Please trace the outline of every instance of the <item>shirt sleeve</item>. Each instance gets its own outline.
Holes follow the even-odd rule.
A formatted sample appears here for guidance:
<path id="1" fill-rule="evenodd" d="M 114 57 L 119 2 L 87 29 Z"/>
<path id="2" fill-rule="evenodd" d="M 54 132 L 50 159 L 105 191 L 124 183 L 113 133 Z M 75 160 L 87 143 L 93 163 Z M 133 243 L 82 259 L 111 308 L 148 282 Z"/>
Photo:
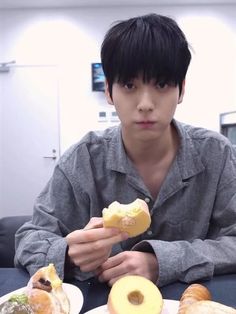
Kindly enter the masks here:
<path id="1" fill-rule="evenodd" d="M 54 264 L 61 279 L 66 276 L 70 277 L 70 272 L 73 273 L 74 269 L 71 267 L 66 269 L 68 273 L 65 274 L 65 264 L 67 249 L 67 243 L 65 238 L 67 234 L 76 229 L 82 228 L 84 221 L 88 218 L 77 214 L 81 208 L 87 208 L 87 201 L 82 191 L 77 188 L 75 201 L 74 190 L 66 176 L 59 166 L 56 165 L 52 178 L 37 199 L 34 206 L 34 212 L 31 221 L 27 222 L 17 231 L 15 241 L 16 252 L 15 257 L 15 266 L 27 269 L 31 276 L 41 267 L 46 266 L 50 263 Z M 82 206 L 78 209 L 77 201 Z M 78 268 L 76 272 L 80 272 Z"/>

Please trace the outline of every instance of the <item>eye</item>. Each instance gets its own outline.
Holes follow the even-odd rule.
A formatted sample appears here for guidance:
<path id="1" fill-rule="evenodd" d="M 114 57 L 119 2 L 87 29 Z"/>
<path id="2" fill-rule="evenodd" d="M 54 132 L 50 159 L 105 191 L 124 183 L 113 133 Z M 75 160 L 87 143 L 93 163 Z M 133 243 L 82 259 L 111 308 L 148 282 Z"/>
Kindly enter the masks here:
<path id="1" fill-rule="evenodd" d="M 158 89 L 165 89 L 169 86 L 167 82 L 163 81 L 161 81 L 156 84 L 156 85 Z"/>
<path id="2" fill-rule="evenodd" d="M 130 90 L 134 89 L 135 86 L 134 85 L 132 82 L 128 82 L 123 85 L 125 89 Z"/>

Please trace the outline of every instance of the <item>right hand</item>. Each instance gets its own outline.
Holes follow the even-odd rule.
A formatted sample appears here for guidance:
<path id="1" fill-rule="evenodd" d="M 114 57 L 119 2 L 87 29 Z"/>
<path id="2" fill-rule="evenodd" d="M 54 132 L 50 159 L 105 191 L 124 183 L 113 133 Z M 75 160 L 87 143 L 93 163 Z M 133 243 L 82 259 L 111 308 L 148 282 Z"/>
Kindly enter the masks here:
<path id="1" fill-rule="evenodd" d="M 127 239 L 128 235 L 119 231 L 118 229 L 114 228 L 104 228 L 102 218 L 96 217 L 92 217 L 89 222 L 84 229 L 76 230 L 72 232 L 66 236 L 66 240 L 68 245 L 68 255 L 70 260 L 74 265 L 79 266 L 81 271 L 84 272 L 94 271 L 107 260 L 110 255 L 111 251 L 113 245 L 117 243 Z"/>

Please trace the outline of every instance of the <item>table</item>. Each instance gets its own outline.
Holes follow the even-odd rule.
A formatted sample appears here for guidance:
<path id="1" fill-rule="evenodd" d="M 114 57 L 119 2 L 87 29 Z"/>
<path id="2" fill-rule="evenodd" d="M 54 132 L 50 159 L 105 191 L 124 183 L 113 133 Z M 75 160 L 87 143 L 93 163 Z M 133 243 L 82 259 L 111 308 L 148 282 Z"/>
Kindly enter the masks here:
<path id="1" fill-rule="evenodd" d="M 213 300 L 236 308 L 236 274 L 231 274 L 227 275 L 215 276 L 211 281 L 207 281 L 201 282 L 211 291 Z M 84 296 L 84 302 L 83 307 L 80 313 L 82 314 L 100 305 L 106 304 L 110 288 L 106 284 L 98 282 L 95 278 L 91 280 L 82 282 L 74 280 L 67 282 L 77 286 L 80 288 Z M 25 271 L 15 268 L 0 268 L 0 297 L 9 292 L 25 286 L 29 279 L 29 275 Z M 183 283 L 178 282 L 166 286 L 160 289 L 163 298 L 168 299 L 179 300 L 182 293 L 188 285 Z"/>

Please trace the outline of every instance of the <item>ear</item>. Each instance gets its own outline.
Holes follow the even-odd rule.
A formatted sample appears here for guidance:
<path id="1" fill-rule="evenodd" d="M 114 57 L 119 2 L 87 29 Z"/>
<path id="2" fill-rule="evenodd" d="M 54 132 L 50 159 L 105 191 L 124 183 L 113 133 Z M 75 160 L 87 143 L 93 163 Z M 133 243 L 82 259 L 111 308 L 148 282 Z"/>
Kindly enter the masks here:
<path id="1" fill-rule="evenodd" d="M 182 84 L 182 88 L 181 93 L 179 97 L 178 104 L 182 102 L 183 100 L 183 99 L 185 92 L 185 80 L 183 80 Z"/>
<path id="2" fill-rule="evenodd" d="M 113 102 L 109 91 L 109 87 L 107 79 L 105 79 L 105 93 L 106 99 L 109 104 L 113 105 Z"/>

